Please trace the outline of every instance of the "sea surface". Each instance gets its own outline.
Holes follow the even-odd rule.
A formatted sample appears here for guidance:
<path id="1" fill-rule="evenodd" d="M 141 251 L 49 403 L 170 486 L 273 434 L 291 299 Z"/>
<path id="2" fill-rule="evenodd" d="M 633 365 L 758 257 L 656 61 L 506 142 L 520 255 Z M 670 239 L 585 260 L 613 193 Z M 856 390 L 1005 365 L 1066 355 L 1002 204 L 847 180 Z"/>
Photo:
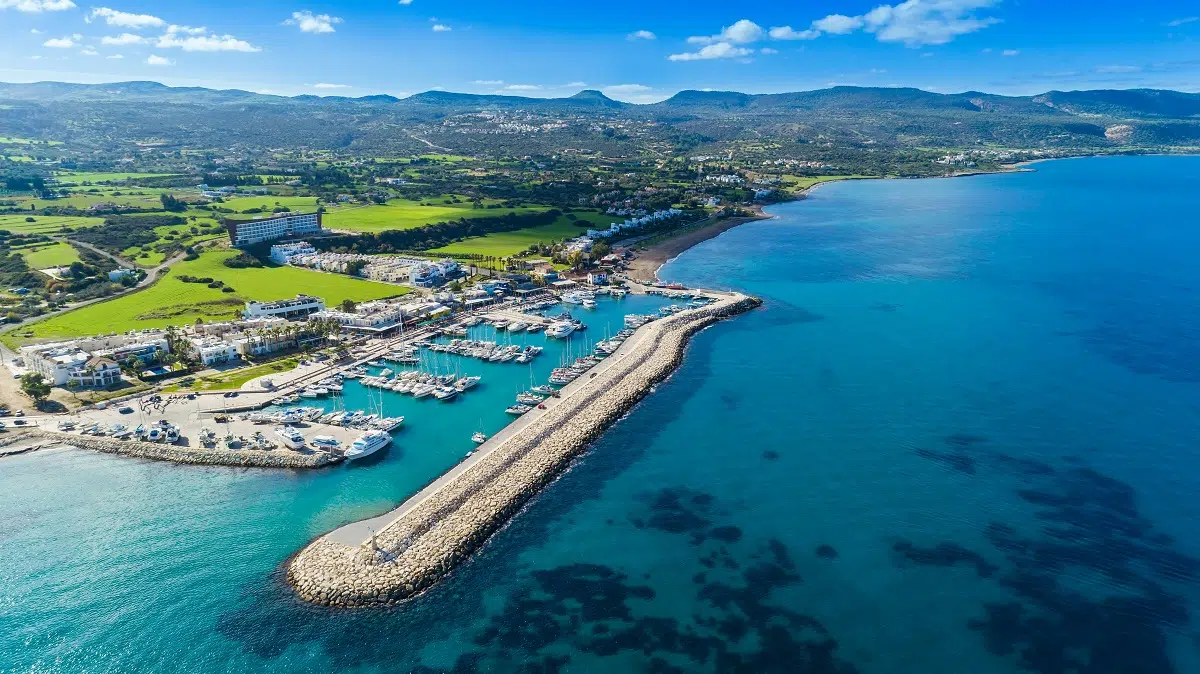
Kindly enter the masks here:
<path id="1" fill-rule="evenodd" d="M 821 186 L 806 200 L 769 208 L 775 218 L 740 226 L 690 250 L 662 268 L 663 278 L 760 294 L 766 306 L 697 335 L 681 368 L 467 563 L 426 594 L 393 609 L 334 611 L 297 602 L 282 578 L 287 558 L 312 538 L 345 522 L 387 510 L 462 457 L 475 430 L 497 431 L 515 391 L 619 326 L 621 315 L 655 310 L 665 299 L 605 300 L 570 345 L 553 343 L 533 367 L 447 359 L 426 365 L 485 377 L 483 386 L 451 404 L 384 394 L 385 413 L 409 417 L 389 451 L 360 464 L 307 473 L 187 467 L 72 450 L 41 452 L 0 461 L 0 672 L 681 672 L 1159 674 L 1200 672 L 1200 183 L 1200 156 L 1080 159 L 1036 164 L 1033 172 L 954 179 L 850 182 Z M 368 407 L 367 393 L 348 385 L 346 405 Z"/>

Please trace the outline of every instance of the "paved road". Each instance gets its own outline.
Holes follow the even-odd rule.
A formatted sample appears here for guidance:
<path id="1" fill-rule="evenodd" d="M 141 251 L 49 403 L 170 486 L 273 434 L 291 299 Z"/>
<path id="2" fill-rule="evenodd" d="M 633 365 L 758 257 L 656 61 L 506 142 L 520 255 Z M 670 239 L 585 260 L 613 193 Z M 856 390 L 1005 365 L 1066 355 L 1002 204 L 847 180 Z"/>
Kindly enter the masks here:
<path id="1" fill-rule="evenodd" d="M 105 297 L 91 299 L 67 305 L 36 317 L 28 317 L 0 328 L 0 333 L 8 332 L 24 325 L 48 319 L 54 316 L 88 306 L 100 302 L 107 301 L 144 288 L 155 282 L 162 271 L 183 259 L 185 254 L 179 253 L 156 266 L 146 271 L 146 275 L 134 286 Z M 0 355 L 6 363 L 17 355 L 0 342 Z M 105 252 L 90 245 L 72 241 L 89 249 L 94 250 L 115 260 L 121 259 Z"/>

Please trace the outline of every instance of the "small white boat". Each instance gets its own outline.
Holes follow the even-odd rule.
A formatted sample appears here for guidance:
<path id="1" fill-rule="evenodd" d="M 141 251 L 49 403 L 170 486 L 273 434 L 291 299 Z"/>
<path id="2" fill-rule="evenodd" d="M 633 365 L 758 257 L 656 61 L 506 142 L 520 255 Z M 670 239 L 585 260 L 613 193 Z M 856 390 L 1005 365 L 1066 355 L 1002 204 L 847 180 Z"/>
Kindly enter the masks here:
<path id="1" fill-rule="evenodd" d="M 310 443 L 312 448 L 321 451 L 332 452 L 340 447 L 340 443 L 334 438 L 330 436 L 318 435 L 313 437 Z"/>
<path id="2" fill-rule="evenodd" d="M 481 444 L 487 441 L 487 437 L 484 433 L 480 432 L 475 432 L 472 436 L 472 441 L 476 444 Z"/>
<path id="3" fill-rule="evenodd" d="M 595 309 L 597 305 L 595 301 L 591 299 L 583 299 L 582 302 L 582 306 L 586 309 Z"/>
<path id="4" fill-rule="evenodd" d="M 280 437 L 284 445 L 291 449 L 295 450 L 304 448 L 305 444 L 305 437 L 298 431 L 292 427 L 282 426 L 274 429 L 275 434 Z"/>
<path id="5" fill-rule="evenodd" d="M 310 387 L 303 390 L 299 392 L 299 396 L 303 398 L 315 398 L 319 396 L 315 388 Z"/>
<path id="6" fill-rule="evenodd" d="M 518 416 L 522 415 L 533 409 L 532 406 L 521 404 L 514 404 L 505 410 L 507 414 Z"/>
<path id="7" fill-rule="evenodd" d="M 371 430 L 366 432 L 357 438 L 346 451 L 345 456 L 347 460 L 354 460 L 368 456 L 391 443 L 391 436 L 386 432 L 375 430 Z"/>

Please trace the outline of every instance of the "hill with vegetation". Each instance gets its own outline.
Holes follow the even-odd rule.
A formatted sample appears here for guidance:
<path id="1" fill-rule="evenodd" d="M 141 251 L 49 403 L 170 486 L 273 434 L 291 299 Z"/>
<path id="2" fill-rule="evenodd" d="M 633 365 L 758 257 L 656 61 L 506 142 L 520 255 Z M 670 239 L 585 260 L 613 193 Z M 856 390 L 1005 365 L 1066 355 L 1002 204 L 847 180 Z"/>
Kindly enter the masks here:
<path id="1" fill-rule="evenodd" d="M 224 149 L 311 148 L 349 151 L 368 155 L 440 151 L 495 158 L 572 151 L 623 157 L 719 149 L 730 143 L 763 142 L 793 154 L 810 145 L 892 152 L 915 148 L 1150 148 L 1200 145 L 1200 95 L 1158 90 L 1048 92 L 1037 96 L 1004 96 L 975 92 L 940 94 L 915 89 L 843 87 L 779 94 L 685 91 L 657 104 L 637 105 L 612 100 L 599 91 L 585 91 L 568 98 L 550 99 L 431 91 L 400 99 L 389 96 L 345 97 L 283 97 L 236 90 L 168 87 L 151 81 L 93 85 L 42 82 L 29 84 L 0 84 L 0 136 L 46 139 L 82 148 L 112 152 L 156 148 Z"/>

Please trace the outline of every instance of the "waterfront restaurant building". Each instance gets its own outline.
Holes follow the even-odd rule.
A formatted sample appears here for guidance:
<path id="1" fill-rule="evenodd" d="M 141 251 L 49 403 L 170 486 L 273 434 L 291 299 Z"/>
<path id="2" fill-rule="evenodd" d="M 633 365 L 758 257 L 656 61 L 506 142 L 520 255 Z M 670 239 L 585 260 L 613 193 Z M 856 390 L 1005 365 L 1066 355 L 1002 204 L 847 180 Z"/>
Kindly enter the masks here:
<path id="1" fill-rule="evenodd" d="M 242 247 L 273 240 L 319 234 L 322 229 L 322 213 L 288 213 L 275 216 L 246 220 L 225 219 L 225 223 L 233 246 Z"/>

